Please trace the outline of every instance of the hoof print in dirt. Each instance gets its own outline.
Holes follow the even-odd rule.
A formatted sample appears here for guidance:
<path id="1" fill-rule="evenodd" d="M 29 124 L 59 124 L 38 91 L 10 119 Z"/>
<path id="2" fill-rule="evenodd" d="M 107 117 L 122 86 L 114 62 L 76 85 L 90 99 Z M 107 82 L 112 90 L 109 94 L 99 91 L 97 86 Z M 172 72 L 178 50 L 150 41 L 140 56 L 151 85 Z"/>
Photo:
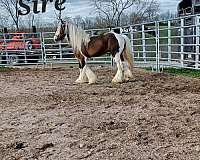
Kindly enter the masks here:
<path id="1" fill-rule="evenodd" d="M 25 148 L 25 146 L 24 142 L 19 142 L 21 143 L 16 143 L 15 149 L 21 149 Z"/>
<path id="2" fill-rule="evenodd" d="M 54 144 L 52 143 L 46 143 L 48 144 L 44 144 L 41 148 L 38 148 L 39 150 L 44 151 L 48 148 L 50 148 L 54 147 Z"/>
<path id="3" fill-rule="evenodd" d="M 101 122 L 98 127 L 99 130 L 113 130 L 122 129 L 126 129 L 128 125 L 126 122 L 120 122 L 111 121 L 107 122 Z"/>
<path id="4" fill-rule="evenodd" d="M 25 142 L 15 142 L 13 143 L 6 148 L 13 148 L 17 150 L 18 150 L 22 149 L 26 147 L 25 144 Z"/>

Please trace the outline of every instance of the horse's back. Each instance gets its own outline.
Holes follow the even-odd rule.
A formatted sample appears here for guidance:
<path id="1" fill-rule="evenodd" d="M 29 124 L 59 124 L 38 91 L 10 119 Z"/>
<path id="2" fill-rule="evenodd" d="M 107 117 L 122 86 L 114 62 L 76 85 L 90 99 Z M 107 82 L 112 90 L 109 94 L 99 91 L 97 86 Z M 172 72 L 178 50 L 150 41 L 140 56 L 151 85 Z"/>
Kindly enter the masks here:
<path id="1" fill-rule="evenodd" d="M 110 32 L 97 36 L 90 37 L 90 42 L 88 44 L 87 49 L 83 50 L 85 51 L 87 56 L 90 57 L 100 56 L 109 52 L 113 53 L 118 51 L 119 50 L 119 46 L 118 41 L 115 36 L 112 32 Z"/>

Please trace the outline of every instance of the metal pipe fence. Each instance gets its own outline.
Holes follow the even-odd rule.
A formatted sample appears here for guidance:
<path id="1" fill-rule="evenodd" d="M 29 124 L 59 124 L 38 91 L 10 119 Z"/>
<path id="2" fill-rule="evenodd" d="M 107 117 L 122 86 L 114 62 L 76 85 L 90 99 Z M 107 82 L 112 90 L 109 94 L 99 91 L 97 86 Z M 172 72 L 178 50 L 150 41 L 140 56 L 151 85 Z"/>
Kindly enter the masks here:
<path id="1" fill-rule="evenodd" d="M 0 66 L 24 65 L 27 64 L 54 64 L 59 63 L 74 64 L 78 63 L 78 62 L 74 56 L 72 49 L 68 43 L 64 41 L 63 42 L 55 43 L 53 39 L 54 33 L 55 32 L 44 32 L 40 33 L 12 33 L 0 34 Z M 100 57 L 96 57 L 88 59 L 88 63 L 108 64 L 112 64 L 112 59 L 109 55 L 105 55 Z M 87 32 L 91 32 L 93 36 L 100 34 L 96 32 L 103 32 L 103 30 L 91 30 Z M 104 31 L 107 32 L 107 29 Z"/>
<path id="2" fill-rule="evenodd" d="M 199 69 L 200 63 L 199 45 L 200 19 L 200 15 L 190 15 L 192 16 L 181 17 L 173 19 L 166 21 L 157 21 L 149 23 L 139 24 L 130 26 L 126 26 L 125 28 L 130 27 L 132 32 L 125 30 L 127 34 L 131 35 L 131 40 L 133 49 L 134 61 L 135 65 L 140 66 L 144 66 L 151 67 L 157 71 L 159 71 L 164 67 L 179 67 L 184 68 Z M 121 32 L 123 33 L 124 28 Z"/>
<path id="3" fill-rule="evenodd" d="M 164 21 L 158 21 L 147 23 L 112 28 L 113 31 L 127 35 L 130 39 L 131 43 L 135 66 L 140 67 L 151 67 L 157 71 L 160 71 L 164 67 L 175 67 L 199 69 L 200 63 L 199 44 L 200 30 L 200 15 L 193 15 L 185 17 L 181 17 Z M 0 65 L 8 66 L 8 65 L 41 64 L 56 64 L 60 63 L 71 64 L 76 64 L 77 60 L 74 58 L 72 49 L 69 44 L 64 41 L 56 44 L 53 40 L 54 32 L 43 32 L 41 33 L 16 33 L 0 34 Z M 108 64 L 113 65 L 113 61 L 111 55 L 103 55 L 105 56 L 90 58 L 88 63 L 99 64 Z M 97 29 L 85 30 L 92 36 L 99 35 L 110 31 L 109 27 L 104 29 Z"/>

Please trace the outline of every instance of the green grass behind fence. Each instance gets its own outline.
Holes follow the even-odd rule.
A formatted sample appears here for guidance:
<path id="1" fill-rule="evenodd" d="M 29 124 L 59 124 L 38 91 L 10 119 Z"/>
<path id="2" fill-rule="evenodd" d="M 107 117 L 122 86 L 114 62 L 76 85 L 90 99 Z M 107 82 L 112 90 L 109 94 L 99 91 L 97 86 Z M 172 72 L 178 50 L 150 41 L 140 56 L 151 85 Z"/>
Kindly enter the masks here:
<path id="1" fill-rule="evenodd" d="M 15 69 L 11 68 L 2 66 L 0 66 L 0 72 L 4 72 L 13 71 Z"/>
<path id="2" fill-rule="evenodd" d="M 200 70 L 189 69 L 185 68 L 164 68 L 162 72 L 167 73 L 169 73 L 175 75 L 179 75 L 191 77 L 198 78 L 200 78 Z M 145 68 L 145 70 L 150 71 L 152 71 L 152 68 Z"/>
<path id="3" fill-rule="evenodd" d="M 199 77 L 200 79 L 200 70 L 187 69 L 183 68 L 166 68 L 162 71 L 164 72 L 173 74 L 186 76 L 193 77 Z"/>

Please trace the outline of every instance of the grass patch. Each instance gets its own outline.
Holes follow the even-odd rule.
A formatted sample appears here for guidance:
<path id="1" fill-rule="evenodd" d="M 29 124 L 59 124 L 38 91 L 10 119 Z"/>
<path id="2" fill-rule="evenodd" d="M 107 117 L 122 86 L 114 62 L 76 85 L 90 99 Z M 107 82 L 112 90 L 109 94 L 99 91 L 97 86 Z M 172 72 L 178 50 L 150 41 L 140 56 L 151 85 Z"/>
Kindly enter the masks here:
<path id="1" fill-rule="evenodd" d="M 181 75 L 191 77 L 200 78 L 200 70 L 189 69 L 183 68 L 164 68 L 163 71 L 165 73 L 169 73 L 175 75 Z M 152 68 L 148 67 L 147 68 L 143 68 L 148 71 L 152 71 Z"/>
<path id="2" fill-rule="evenodd" d="M 164 68 L 163 71 L 164 73 L 168 73 L 176 75 L 180 75 L 189 77 L 200 78 L 200 70 L 191 69 L 183 68 Z M 152 71 L 152 68 L 150 67 L 146 67 L 148 68 L 143 68 L 148 71 Z"/>
<path id="3" fill-rule="evenodd" d="M 0 72 L 7 72 L 15 70 L 13 68 L 3 67 L 5 66 L 0 66 Z"/>
<path id="4" fill-rule="evenodd" d="M 188 69 L 182 68 L 178 69 L 180 68 L 165 68 L 163 71 L 163 72 L 168 73 L 172 73 L 173 74 L 186 76 L 193 77 L 200 77 L 200 70 Z"/>

